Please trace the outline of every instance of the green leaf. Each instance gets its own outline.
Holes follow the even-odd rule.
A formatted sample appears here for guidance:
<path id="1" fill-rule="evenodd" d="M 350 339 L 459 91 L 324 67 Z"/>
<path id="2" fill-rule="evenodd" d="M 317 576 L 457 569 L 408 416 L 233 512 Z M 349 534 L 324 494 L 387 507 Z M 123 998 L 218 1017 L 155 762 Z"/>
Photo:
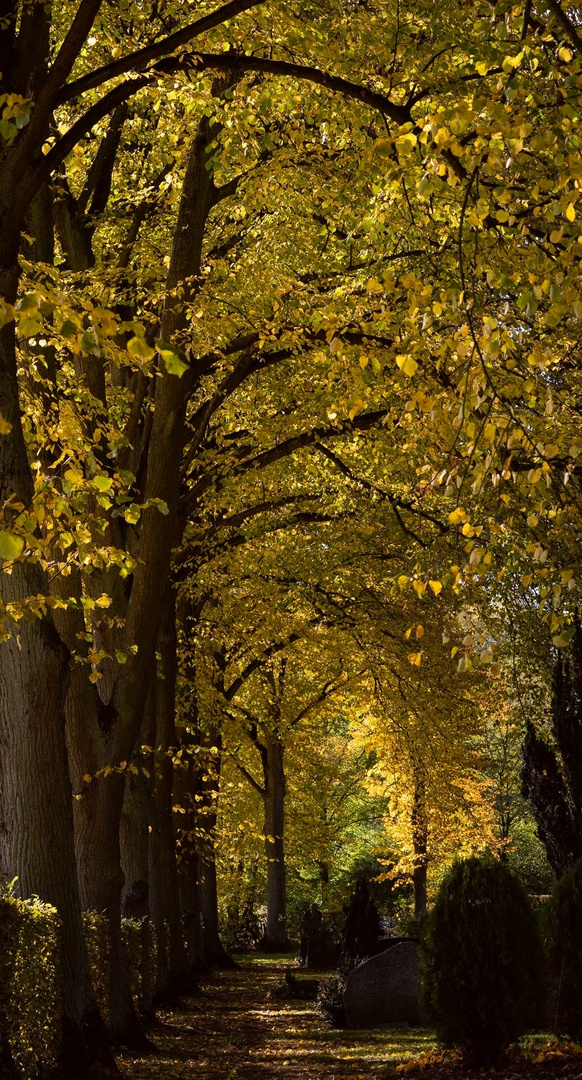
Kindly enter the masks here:
<path id="1" fill-rule="evenodd" d="M 24 538 L 5 530 L 0 532 L 0 558 L 7 560 L 12 560 L 16 559 L 21 555 L 24 548 Z"/>
<path id="2" fill-rule="evenodd" d="M 113 484 L 113 482 L 111 478 L 103 474 L 99 474 L 94 477 L 92 482 L 94 487 L 98 490 L 104 492 L 110 490 Z"/>
<path id="3" fill-rule="evenodd" d="M 75 336 L 79 330 L 79 328 L 72 320 L 68 319 L 62 323 L 60 330 L 60 335 L 66 338 L 70 338 Z"/>
<path id="4" fill-rule="evenodd" d="M 148 345 L 144 338 L 138 337 L 137 336 L 130 339 L 127 345 L 127 349 L 131 356 L 133 356 L 142 360 L 151 360 L 155 354 L 155 350 Z"/>
<path id="5" fill-rule="evenodd" d="M 168 374 L 172 374 L 181 377 L 188 367 L 180 357 L 178 352 L 169 344 L 159 339 L 156 339 L 156 346 L 159 353 L 163 360 L 165 368 Z"/>

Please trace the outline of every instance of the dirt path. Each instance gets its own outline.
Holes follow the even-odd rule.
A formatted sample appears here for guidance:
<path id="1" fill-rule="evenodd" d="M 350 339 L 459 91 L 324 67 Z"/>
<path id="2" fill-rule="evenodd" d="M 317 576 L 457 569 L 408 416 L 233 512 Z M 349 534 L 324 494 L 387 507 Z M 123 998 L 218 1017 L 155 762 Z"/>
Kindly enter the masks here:
<path id="1" fill-rule="evenodd" d="M 355 1080 L 384 1076 L 408 1051 L 416 1054 L 422 1047 L 422 1033 L 399 1031 L 396 1046 L 393 1032 L 336 1031 L 327 1026 L 310 1002 L 275 1000 L 268 993 L 282 978 L 287 965 L 268 963 L 244 964 L 237 970 L 223 973 L 204 986 L 204 997 L 188 1000 L 181 1011 L 163 1013 L 151 1036 L 159 1051 L 151 1056 L 137 1059 L 121 1058 L 119 1062 L 126 1080 L 210 1080 L 218 1077 L 242 1080 L 322 1080 Z"/>

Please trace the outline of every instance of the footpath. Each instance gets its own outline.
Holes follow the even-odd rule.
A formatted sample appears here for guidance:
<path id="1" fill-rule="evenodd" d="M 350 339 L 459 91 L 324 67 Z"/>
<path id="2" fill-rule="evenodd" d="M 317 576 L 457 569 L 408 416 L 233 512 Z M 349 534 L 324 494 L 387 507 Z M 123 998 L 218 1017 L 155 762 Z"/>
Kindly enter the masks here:
<path id="1" fill-rule="evenodd" d="M 542 1037 L 520 1051 L 510 1053 L 506 1062 L 498 1068 L 466 1069 L 457 1055 L 435 1050 L 434 1035 L 420 1028 L 367 1031 L 335 1030 L 328 1025 L 310 1001 L 277 999 L 276 990 L 284 981 L 285 972 L 295 968 L 294 963 L 257 958 L 203 982 L 203 996 L 182 1001 L 178 1010 L 162 1012 L 150 1035 L 156 1050 L 143 1058 L 121 1055 L 117 1060 L 124 1080 L 582 1080 L 582 1047 L 571 1044 L 553 1044 Z"/>
<path id="2" fill-rule="evenodd" d="M 179 1010 L 161 1013 L 159 1022 L 150 1034 L 157 1051 L 144 1058 L 120 1057 L 119 1064 L 125 1080 L 284 1080 L 380 1080 L 409 1053 L 415 1057 L 422 1048 L 423 1035 L 418 1032 L 399 1031 L 396 1046 L 390 1032 L 337 1031 L 327 1025 L 312 1003 L 298 1000 L 279 1000 L 270 993 L 283 979 L 289 964 L 268 961 L 241 964 L 238 969 L 221 973 L 203 985 L 204 996 L 185 1000 Z"/>

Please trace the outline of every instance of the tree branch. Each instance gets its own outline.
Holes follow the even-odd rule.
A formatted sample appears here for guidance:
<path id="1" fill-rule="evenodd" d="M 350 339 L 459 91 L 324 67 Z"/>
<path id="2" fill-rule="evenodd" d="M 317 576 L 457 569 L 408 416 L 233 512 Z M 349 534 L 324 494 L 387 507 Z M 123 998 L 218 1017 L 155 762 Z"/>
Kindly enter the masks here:
<path id="1" fill-rule="evenodd" d="M 232 0 L 215 11 L 176 31 L 160 41 L 113 61 L 78 79 L 64 87 L 56 104 L 62 104 L 122 74 L 143 70 L 150 62 L 173 53 L 177 49 L 204 33 L 243 12 L 261 5 L 266 0 Z M 91 0 L 91 3 L 99 5 L 102 0 Z"/>
<path id="2" fill-rule="evenodd" d="M 563 29 L 576 50 L 582 56 L 582 41 L 574 25 L 563 10 L 559 0 L 548 0 L 548 4 Z"/>

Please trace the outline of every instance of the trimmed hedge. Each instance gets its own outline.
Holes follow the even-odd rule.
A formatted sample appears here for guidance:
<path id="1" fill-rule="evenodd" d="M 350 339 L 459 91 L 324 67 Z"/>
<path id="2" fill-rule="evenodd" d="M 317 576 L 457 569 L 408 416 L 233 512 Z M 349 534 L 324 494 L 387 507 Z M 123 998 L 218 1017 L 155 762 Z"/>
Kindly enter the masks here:
<path id="1" fill-rule="evenodd" d="M 24 901 L 8 896 L 0 896 L 0 1037 L 4 1028 L 14 1062 L 21 1080 L 36 1080 L 51 1071 L 57 1063 L 60 1040 L 60 921 L 55 909 L 35 898 Z M 151 981 L 155 976 L 155 943 L 152 929 L 145 920 L 126 920 L 123 925 L 123 935 L 127 948 L 132 989 L 137 1009 L 151 1008 Z M 104 916 L 93 912 L 82 915 L 94 989 L 103 1018 L 107 1023 L 108 1011 L 109 956 L 107 922 Z"/>
<path id="2" fill-rule="evenodd" d="M 0 1001 L 13 1058 L 23 1078 L 30 1080 L 55 1066 L 59 1048 L 60 1018 L 60 980 L 59 938 L 60 922 L 55 909 L 35 898 L 24 901 L 9 897 L 0 897 Z"/>

